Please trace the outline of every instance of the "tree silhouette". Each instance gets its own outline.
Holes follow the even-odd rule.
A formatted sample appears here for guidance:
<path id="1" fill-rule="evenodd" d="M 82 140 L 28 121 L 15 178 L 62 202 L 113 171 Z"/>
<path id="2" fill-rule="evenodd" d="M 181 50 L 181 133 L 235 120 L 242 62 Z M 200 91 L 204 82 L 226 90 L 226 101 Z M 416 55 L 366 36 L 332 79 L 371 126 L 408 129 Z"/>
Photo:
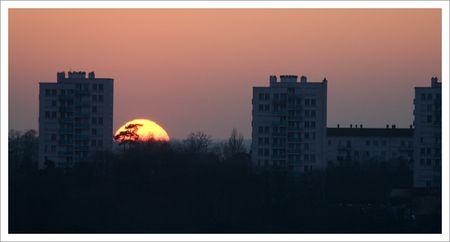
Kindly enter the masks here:
<path id="1" fill-rule="evenodd" d="M 199 131 L 195 133 L 194 132 L 190 133 L 186 139 L 183 142 L 185 146 L 186 151 L 194 153 L 206 153 L 212 141 L 212 140 L 211 136 L 207 135 L 207 134 L 200 131 Z"/>
<path id="2" fill-rule="evenodd" d="M 144 126 L 141 124 L 130 124 L 126 126 L 124 131 L 120 131 L 119 134 L 118 134 L 114 136 L 114 140 L 117 142 L 119 142 L 119 145 L 124 145 L 124 149 L 125 149 L 125 145 L 128 144 L 128 146 L 133 143 L 135 143 L 139 141 L 139 136 L 137 133 L 139 127 Z"/>
<path id="3" fill-rule="evenodd" d="M 246 152 L 246 150 L 244 146 L 244 138 L 242 134 L 238 132 L 234 127 L 231 134 L 231 135 L 227 142 L 224 146 L 224 158 L 227 159 L 231 159 L 237 155 L 242 154 Z"/>
<path id="4" fill-rule="evenodd" d="M 11 163 L 10 170 L 26 172 L 37 167 L 38 140 L 37 131 L 35 130 L 28 130 L 23 133 L 19 131 L 14 130 L 10 130 L 8 139 L 9 141 L 9 152 L 10 160 L 15 161 Z"/>

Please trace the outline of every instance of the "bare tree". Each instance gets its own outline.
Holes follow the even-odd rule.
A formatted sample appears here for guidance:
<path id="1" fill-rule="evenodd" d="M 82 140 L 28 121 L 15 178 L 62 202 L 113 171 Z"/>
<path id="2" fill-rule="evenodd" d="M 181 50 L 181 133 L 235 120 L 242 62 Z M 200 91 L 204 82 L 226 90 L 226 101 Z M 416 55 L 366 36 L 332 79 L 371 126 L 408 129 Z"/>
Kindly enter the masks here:
<path id="1" fill-rule="evenodd" d="M 212 140 L 211 136 L 207 135 L 207 134 L 200 131 L 199 131 L 195 133 L 194 132 L 190 133 L 187 138 L 183 141 L 185 149 L 189 152 L 196 153 L 206 153 L 212 141 Z"/>
<path id="2" fill-rule="evenodd" d="M 19 131 L 14 130 L 10 130 L 8 139 L 9 147 L 9 153 L 10 167 L 16 170 L 26 171 L 35 168 L 37 165 L 38 141 L 38 136 L 36 130 L 28 130 L 23 133 Z"/>
<path id="3" fill-rule="evenodd" d="M 224 148 L 224 155 L 225 159 L 230 159 L 239 154 L 245 153 L 246 151 L 244 144 L 244 138 L 242 134 L 238 132 L 234 127 L 231 134 L 231 135 L 227 142 L 225 143 Z"/>

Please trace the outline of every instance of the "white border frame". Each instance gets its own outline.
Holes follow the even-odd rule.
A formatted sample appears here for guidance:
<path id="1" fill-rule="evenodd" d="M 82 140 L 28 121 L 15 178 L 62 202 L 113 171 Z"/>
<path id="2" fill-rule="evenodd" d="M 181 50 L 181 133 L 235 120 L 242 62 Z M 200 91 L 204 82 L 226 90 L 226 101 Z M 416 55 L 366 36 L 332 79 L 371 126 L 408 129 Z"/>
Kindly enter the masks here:
<path id="1" fill-rule="evenodd" d="M 362 240 L 373 241 L 380 241 L 384 240 L 397 241 L 449 241 L 449 154 L 448 150 L 449 144 L 449 8 L 448 1 L 321 1 L 306 1 L 302 2 L 284 1 L 219 1 L 215 2 L 207 1 L 173 1 L 167 2 L 159 1 L 151 2 L 129 1 L 48 1 L 0 1 L 1 11 L 0 15 L 1 19 L 1 90 L 1 164 L 1 234 L 0 241 L 80 241 L 84 240 L 99 241 L 143 241 L 148 240 L 171 241 L 177 240 L 192 241 L 228 241 L 232 240 L 251 241 L 295 241 L 299 240 L 318 241 L 358 241 Z M 81 8 L 438 8 L 442 10 L 442 86 L 443 90 L 442 123 L 442 212 L 442 234 L 8 234 L 8 110 L 8 13 L 10 8 L 75 8 Z"/>

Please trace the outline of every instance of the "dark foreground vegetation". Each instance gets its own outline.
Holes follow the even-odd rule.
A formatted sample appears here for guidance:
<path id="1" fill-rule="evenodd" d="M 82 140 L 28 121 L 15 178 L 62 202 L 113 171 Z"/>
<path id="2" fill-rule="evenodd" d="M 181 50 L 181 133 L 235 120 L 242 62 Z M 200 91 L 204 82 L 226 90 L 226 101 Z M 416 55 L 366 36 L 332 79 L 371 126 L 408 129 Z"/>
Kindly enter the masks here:
<path id="1" fill-rule="evenodd" d="M 326 171 L 308 173 L 297 176 L 281 170 L 259 171 L 252 169 L 249 156 L 242 147 L 242 140 L 235 136 L 227 143 L 213 152 L 208 137 L 201 134 L 193 134 L 182 143 L 163 143 L 159 142 L 129 143 L 118 152 L 98 154 L 70 169 L 59 169 L 49 164 L 45 170 L 35 169 L 36 148 L 36 133 L 10 136 L 9 217 L 9 233 L 381 233 L 417 233 L 430 232 L 437 233 L 441 231 L 440 199 L 438 195 L 417 197 L 416 195 L 392 197 L 392 189 L 411 188 L 411 170 L 406 162 L 374 163 L 346 162 L 329 166 Z M 423 202 L 427 204 L 423 213 Z"/>

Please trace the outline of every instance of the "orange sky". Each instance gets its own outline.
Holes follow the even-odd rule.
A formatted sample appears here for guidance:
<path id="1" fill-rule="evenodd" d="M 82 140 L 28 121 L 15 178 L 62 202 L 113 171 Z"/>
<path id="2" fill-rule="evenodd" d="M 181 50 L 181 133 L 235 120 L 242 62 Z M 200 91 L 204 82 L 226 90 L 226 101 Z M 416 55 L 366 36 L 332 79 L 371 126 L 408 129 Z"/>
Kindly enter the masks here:
<path id="1" fill-rule="evenodd" d="M 355 9 L 351 10 L 311 9 L 224 9 L 220 10 L 172 9 L 12 9 L 9 14 L 9 128 L 18 129 L 38 128 L 38 81 L 56 81 L 56 72 L 74 70 L 95 71 L 98 77 L 110 77 L 115 79 L 114 130 L 133 118 L 145 118 L 153 120 L 165 128 L 171 137 L 183 138 L 191 131 L 202 130 L 216 138 L 228 137 L 234 126 L 249 139 L 251 132 L 251 102 L 252 86 L 268 85 L 268 75 L 291 74 L 306 75 L 310 81 L 321 81 L 325 75 L 328 80 L 328 126 L 362 124 L 368 127 L 384 127 L 387 123 L 405 127 L 412 123 L 414 86 L 429 85 L 430 76 L 441 76 L 441 11 L 437 9 Z"/>

